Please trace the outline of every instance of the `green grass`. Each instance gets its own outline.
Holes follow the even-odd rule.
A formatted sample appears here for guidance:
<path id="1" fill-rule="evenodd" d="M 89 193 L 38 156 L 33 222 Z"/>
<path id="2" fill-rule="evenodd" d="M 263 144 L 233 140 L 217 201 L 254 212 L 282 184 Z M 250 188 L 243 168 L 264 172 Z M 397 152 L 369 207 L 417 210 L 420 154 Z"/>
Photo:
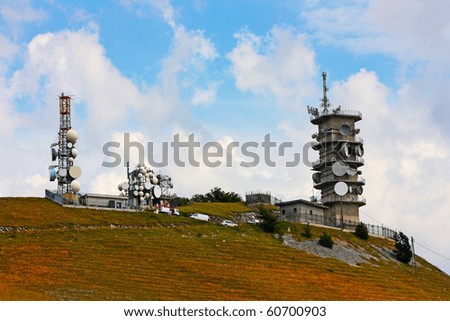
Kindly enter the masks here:
<path id="1" fill-rule="evenodd" d="M 226 219 L 232 218 L 234 213 L 241 213 L 254 211 L 253 209 L 246 206 L 244 202 L 231 203 L 211 202 L 206 203 L 193 203 L 189 205 L 179 207 L 179 212 L 189 214 L 198 212 L 199 213 L 207 214 L 215 216 Z"/>
<path id="2" fill-rule="evenodd" d="M 144 213 L 114 212 L 63 208 L 45 199 L 30 198 L 4 199 L 0 200 L 0 226 L 29 226 L 29 231 L 0 233 L 0 300 L 7 300 L 377 300 L 450 300 L 450 277 L 420 258 L 419 273 L 413 274 L 411 267 L 400 263 L 373 260 L 356 267 L 334 259 L 325 259 L 285 246 L 270 234 L 262 232 L 258 226 L 245 224 L 232 228 L 182 217 Z M 364 241 L 349 233 L 312 226 L 313 239 L 318 237 L 325 230 L 337 240 L 343 240 L 354 246 L 358 246 L 375 255 L 376 251 L 371 245 L 393 247 L 392 241 L 372 237 Z M 302 240 L 303 225 L 283 223 L 297 239 Z M 235 211 L 227 208 L 220 214 L 226 217 Z"/>

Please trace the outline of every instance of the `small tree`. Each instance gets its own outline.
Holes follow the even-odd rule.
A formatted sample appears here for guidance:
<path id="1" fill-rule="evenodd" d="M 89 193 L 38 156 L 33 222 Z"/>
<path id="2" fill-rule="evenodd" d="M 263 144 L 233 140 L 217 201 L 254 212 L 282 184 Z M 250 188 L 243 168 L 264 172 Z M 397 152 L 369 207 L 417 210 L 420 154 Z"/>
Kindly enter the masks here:
<path id="1" fill-rule="evenodd" d="M 332 249 L 334 244 L 334 241 L 332 239 L 331 235 L 330 235 L 325 232 L 324 231 L 319 240 L 319 244 L 322 246 Z"/>
<path id="2" fill-rule="evenodd" d="M 357 226 L 355 230 L 355 235 L 360 238 L 364 240 L 367 240 L 369 237 L 367 226 L 364 223 L 360 222 Z"/>
<path id="3" fill-rule="evenodd" d="M 411 246 L 410 246 L 408 237 L 401 232 L 397 233 L 395 233 L 394 237 L 396 242 L 395 244 L 395 248 L 393 251 L 395 256 L 398 261 L 408 264 L 411 260 L 412 256 Z"/>
<path id="4" fill-rule="evenodd" d="M 264 232 L 273 233 L 276 231 L 277 227 L 277 216 L 270 210 L 263 206 L 259 206 L 257 209 L 258 216 L 261 220 L 261 221 L 260 225 Z"/>
<path id="5" fill-rule="evenodd" d="M 304 226 L 302 235 L 305 237 L 309 238 L 313 237 L 312 236 L 311 228 L 310 225 L 308 221 L 307 225 Z"/>

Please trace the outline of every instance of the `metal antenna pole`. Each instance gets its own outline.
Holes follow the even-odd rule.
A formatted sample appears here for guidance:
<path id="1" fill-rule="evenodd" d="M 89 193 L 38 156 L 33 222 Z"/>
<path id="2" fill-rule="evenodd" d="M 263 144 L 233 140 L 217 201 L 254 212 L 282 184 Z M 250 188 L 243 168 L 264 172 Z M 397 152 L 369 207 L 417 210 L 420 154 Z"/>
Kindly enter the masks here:
<path id="1" fill-rule="evenodd" d="M 324 112 L 326 113 L 328 112 L 329 102 L 326 93 L 328 90 L 327 85 L 326 87 L 326 83 L 327 73 L 325 72 L 322 73 L 323 83 L 323 92 L 322 107 L 324 108 Z"/>
<path id="2" fill-rule="evenodd" d="M 416 264 L 415 253 L 414 244 L 414 240 L 412 236 L 411 236 L 412 252 L 412 261 L 413 273 L 418 272 L 416 271 L 417 269 Z"/>

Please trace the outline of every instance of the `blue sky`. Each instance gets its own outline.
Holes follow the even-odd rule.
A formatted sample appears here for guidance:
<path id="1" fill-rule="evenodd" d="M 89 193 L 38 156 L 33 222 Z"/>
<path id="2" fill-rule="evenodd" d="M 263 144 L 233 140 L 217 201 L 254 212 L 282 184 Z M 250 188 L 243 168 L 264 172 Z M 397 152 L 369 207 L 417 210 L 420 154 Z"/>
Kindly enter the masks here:
<path id="1" fill-rule="evenodd" d="M 360 219 L 370 223 L 381 223 L 414 236 L 417 241 L 445 256 L 450 257 L 448 216 L 450 181 L 449 102 L 450 55 L 450 24 L 446 15 L 450 10 L 450 4 L 443 0 L 374 1 L 352 0 L 335 2 L 314 0 L 183 1 L 151 0 L 78 1 L 0 1 L 0 148 L 7 153 L 2 162 L 0 196 L 42 196 L 45 188 L 56 188 L 48 179 L 47 167 L 50 163 L 49 145 L 56 140 L 58 128 L 57 97 L 62 91 L 73 96 L 73 126 L 79 133 L 77 164 L 82 168 L 81 192 L 118 193 L 116 186 L 124 180 L 124 167 L 108 168 L 100 166 L 107 158 L 102 152 L 102 146 L 109 141 L 123 142 L 124 132 L 143 144 L 154 141 L 156 158 L 161 157 L 161 142 L 171 142 L 176 134 L 184 138 L 193 133 L 202 146 L 213 140 L 225 147 L 232 142 L 262 142 L 267 133 L 278 144 L 292 141 L 294 148 L 287 153 L 301 152 L 315 130 L 306 111 L 306 105 L 318 106 L 321 95 L 321 71 L 329 74 L 329 94 L 332 104 L 362 111 L 363 119 L 359 124 L 366 151 L 363 175 L 367 181 L 364 194 L 367 200 Z M 310 168 L 302 164 L 294 168 L 285 166 L 286 158 L 273 155 L 278 165 L 274 168 L 262 163 L 251 169 L 238 164 L 249 159 L 235 149 L 231 167 L 178 167 L 171 162 L 159 170 L 172 176 L 175 183 L 174 192 L 182 196 L 204 193 L 216 185 L 243 195 L 250 191 L 269 191 L 284 200 L 309 197 L 313 192 Z M 448 260 L 418 247 L 418 252 L 448 272 L 450 268 Z M 195 157 L 202 159 L 201 151 L 196 151 Z M 255 149 L 259 156 L 264 156 L 261 149 Z"/>

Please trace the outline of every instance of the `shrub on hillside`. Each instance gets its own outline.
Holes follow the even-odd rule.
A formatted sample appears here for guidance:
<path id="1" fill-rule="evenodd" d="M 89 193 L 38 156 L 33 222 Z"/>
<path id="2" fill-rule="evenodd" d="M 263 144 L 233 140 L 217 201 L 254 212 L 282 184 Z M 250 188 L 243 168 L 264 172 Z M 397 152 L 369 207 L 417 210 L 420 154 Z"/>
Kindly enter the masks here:
<path id="1" fill-rule="evenodd" d="M 412 253 L 408 237 L 401 232 L 397 233 L 395 233 L 394 238 L 396 243 L 395 244 L 395 248 L 393 251 L 395 256 L 398 261 L 408 264 L 410 261 L 412 257 Z"/>
<path id="2" fill-rule="evenodd" d="M 332 236 L 325 232 L 324 231 L 319 240 L 319 244 L 322 246 L 332 249 L 334 244 L 334 242 L 332 238 Z"/>
<path id="3" fill-rule="evenodd" d="M 242 198 L 237 193 L 233 192 L 226 192 L 222 190 L 222 189 L 218 187 L 214 187 L 214 188 L 204 195 L 198 194 L 193 195 L 191 199 L 192 202 L 241 202 Z"/>
<path id="4" fill-rule="evenodd" d="M 367 227 L 364 223 L 360 222 L 357 226 L 355 230 L 355 235 L 360 238 L 364 240 L 367 240 L 369 237 L 369 235 Z"/>
<path id="5" fill-rule="evenodd" d="M 311 228 L 309 222 L 303 227 L 303 232 L 302 234 L 304 237 L 311 238 L 312 236 Z"/>
<path id="6" fill-rule="evenodd" d="M 258 216 L 261 220 L 261 221 L 260 225 L 263 230 L 264 231 L 270 233 L 275 233 L 277 229 L 277 216 L 270 210 L 263 206 L 258 206 L 257 211 Z"/>

